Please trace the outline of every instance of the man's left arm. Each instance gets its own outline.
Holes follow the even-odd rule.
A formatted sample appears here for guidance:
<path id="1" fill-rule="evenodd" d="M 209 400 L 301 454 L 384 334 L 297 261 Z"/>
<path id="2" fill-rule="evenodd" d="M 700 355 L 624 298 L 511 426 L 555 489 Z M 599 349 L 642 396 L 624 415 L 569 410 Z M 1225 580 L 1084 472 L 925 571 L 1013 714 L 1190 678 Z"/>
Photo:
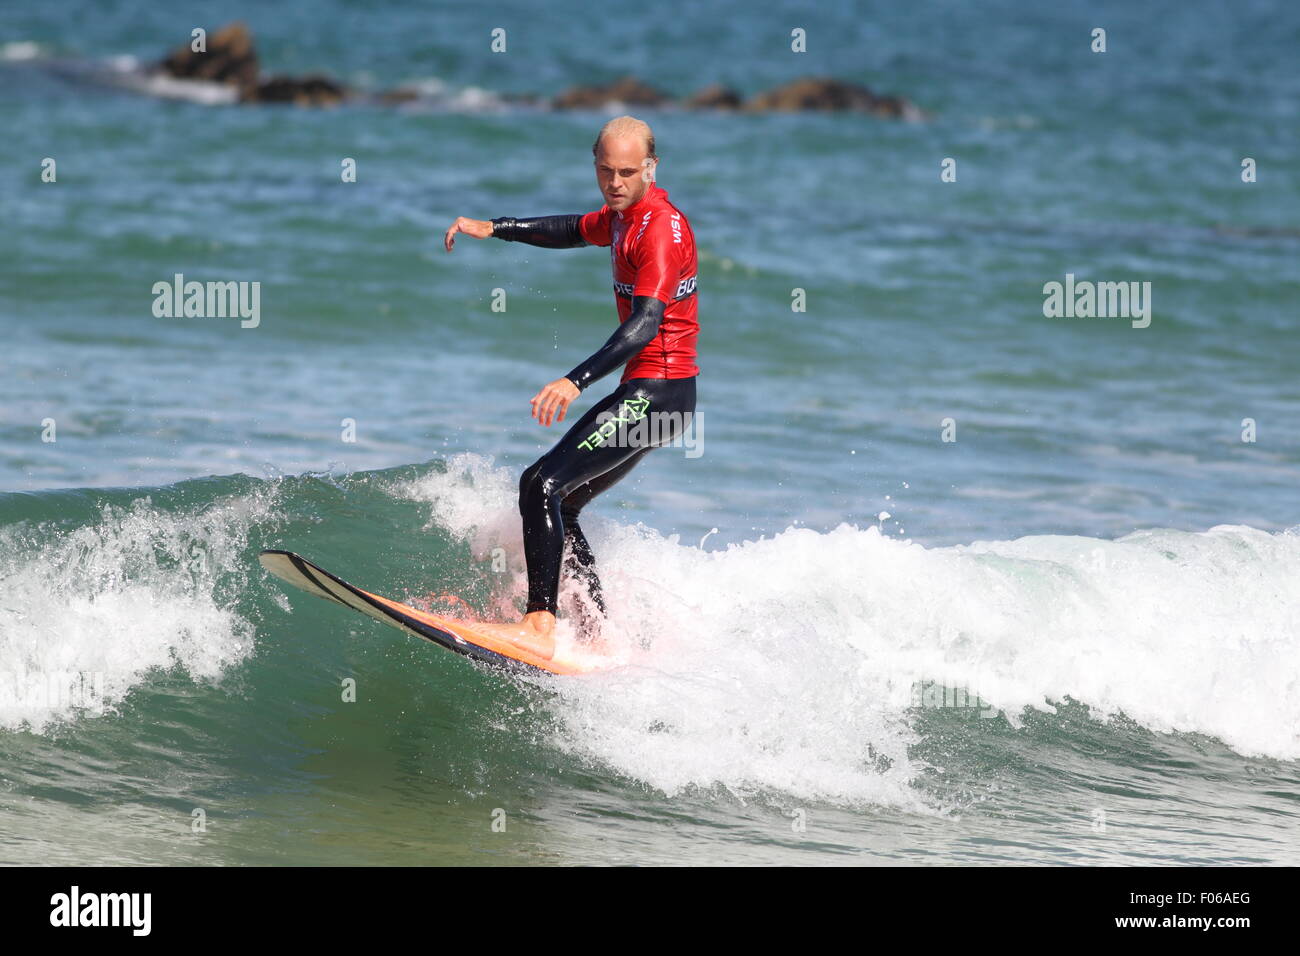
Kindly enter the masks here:
<path id="1" fill-rule="evenodd" d="M 599 350 L 564 377 L 548 384 L 531 400 L 532 414 L 542 425 L 548 426 L 554 421 L 563 421 L 569 404 L 590 384 L 624 364 L 652 341 L 658 331 L 663 318 L 665 303 L 655 297 L 635 296 L 633 303 L 633 309 L 627 320 L 620 324 Z"/>
<path id="2" fill-rule="evenodd" d="M 638 295 L 633 297 L 633 306 L 630 315 L 611 335 L 599 350 L 565 376 L 581 391 L 589 385 L 627 362 L 654 339 L 660 328 L 667 302 L 655 297 Z"/>
<path id="3" fill-rule="evenodd" d="M 533 399 L 533 415 L 544 424 L 549 424 L 557 410 L 561 422 L 570 402 L 589 385 L 629 361 L 657 335 L 679 280 L 683 246 L 667 215 L 657 211 L 651 222 L 647 223 L 630 255 L 635 269 L 632 311 L 597 352 L 570 372 L 565 378 L 549 384 Z"/>

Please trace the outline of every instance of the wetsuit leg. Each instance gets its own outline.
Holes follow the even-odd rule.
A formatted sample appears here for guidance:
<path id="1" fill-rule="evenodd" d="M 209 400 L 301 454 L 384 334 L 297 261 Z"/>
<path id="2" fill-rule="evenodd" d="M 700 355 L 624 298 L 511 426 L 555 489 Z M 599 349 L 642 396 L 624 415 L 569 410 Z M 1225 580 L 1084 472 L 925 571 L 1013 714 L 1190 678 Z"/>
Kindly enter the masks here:
<path id="1" fill-rule="evenodd" d="M 523 473 L 520 483 L 520 506 L 529 579 L 528 613 L 541 610 L 555 612 L 566 533 L 563 503 L 577 493 L 569 510 L 574 518 L 590 499 L 622 478 L 641 457 L 651 449 L 669 443 L 688 427 L 695 408 L 695 378 L 679 379 L 631 379 L 589 409 L 549 451 Z M 594 563 L 580 529 L 569 538 L 576 560 L 590 568 Z"/>
<path id="2" fill-rule="evenodd" d="M 581 485 L 561 502 L 560 509 L 566 542 L 569 546 L 568 557 L 564 565 L 565 570 L 583 584 L 592 602 L 602 616 L 606 613 L 601 586 L 595 567 L 595 558 L 578 522 L 581 509 L 595 497 L 614 485 L 626 475 L 652 447 L 648 446 L 641 449 L 615 468 Z"/>

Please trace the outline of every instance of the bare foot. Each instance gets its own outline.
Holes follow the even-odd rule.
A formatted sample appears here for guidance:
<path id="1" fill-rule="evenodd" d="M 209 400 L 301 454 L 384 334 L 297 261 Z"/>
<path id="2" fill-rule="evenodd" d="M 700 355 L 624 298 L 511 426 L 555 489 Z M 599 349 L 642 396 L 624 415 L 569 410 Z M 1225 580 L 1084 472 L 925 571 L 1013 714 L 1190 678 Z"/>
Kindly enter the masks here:
<path id="1" fill-rule="evenodd" d="M 545 611 L 528 613 L 520 622 L 507 623 L 473 622 L 472 626 L 474 630 L 497 638 L 506 640 L 545 659 L 551 659 L 555 651 L 555 640 L 553 634 L 555 623 L 555 616 Z"/>

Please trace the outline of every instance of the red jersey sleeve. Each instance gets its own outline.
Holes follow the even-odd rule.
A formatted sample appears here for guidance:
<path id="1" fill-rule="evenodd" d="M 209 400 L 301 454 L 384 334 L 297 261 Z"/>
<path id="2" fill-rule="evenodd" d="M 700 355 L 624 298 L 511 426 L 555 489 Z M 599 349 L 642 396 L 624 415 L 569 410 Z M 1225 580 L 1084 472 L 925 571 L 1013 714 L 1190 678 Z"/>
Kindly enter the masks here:
<path id="1" fill-rule="evenodd" d="M 636 242 L 629 258 L 636 271 L 633 290 L 633 296 L 652 296 L 670 305 L 681 278 L 681 267 L 686 248 L 678 219 L 676 229 L 672 210 L 659 209 L 655 211 Z"/>
<path id="2" fill-rule="evenodd" d="M 613 211 L 606 206 L 599 210 L 587 213 L 580 218 L 579 229 L 583 239 L 591 245 L 602 246 L 610 246 L 612 241 L 610 224 Z"/>

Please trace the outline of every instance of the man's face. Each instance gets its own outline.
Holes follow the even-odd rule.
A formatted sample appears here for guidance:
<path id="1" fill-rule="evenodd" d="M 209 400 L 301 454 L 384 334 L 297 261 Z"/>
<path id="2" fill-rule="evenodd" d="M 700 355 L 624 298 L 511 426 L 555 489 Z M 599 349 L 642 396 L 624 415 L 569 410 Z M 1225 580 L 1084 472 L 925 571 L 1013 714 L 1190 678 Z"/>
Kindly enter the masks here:
<path id="1" fill-rule="evenodd" d="M 597 182 L 608 206 L 615 211 L 622 211 L 635 203 L 645 194 L 653 180 L 657 159 L 647 161 L 645 142 L 636 136 L 619 138 L 606 136 L 602 140 L 595 159 L 595 167 Z"/>

